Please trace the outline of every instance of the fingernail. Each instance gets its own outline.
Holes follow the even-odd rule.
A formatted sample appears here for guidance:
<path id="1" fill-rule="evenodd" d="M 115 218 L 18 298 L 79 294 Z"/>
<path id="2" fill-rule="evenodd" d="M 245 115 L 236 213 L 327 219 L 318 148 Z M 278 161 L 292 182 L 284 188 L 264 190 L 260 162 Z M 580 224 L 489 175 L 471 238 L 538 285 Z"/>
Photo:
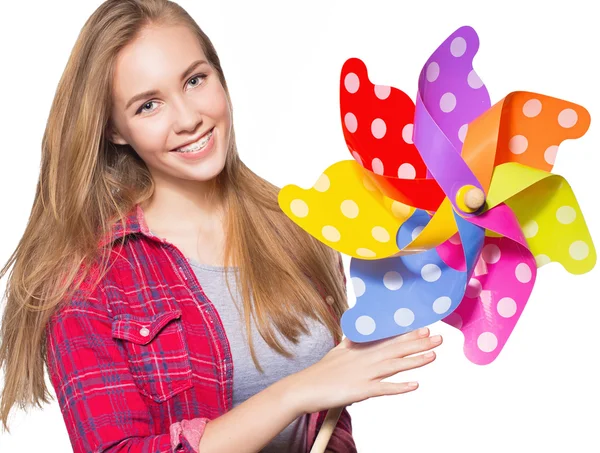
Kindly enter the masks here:
<path id="1" fill-rule="evenodd" d="M 428 333 L 428 328 L 424 327 L 418 330 L 418 335 L 423 337 L 427 335 Z"/>
<path id="2" fill-rule="evenodd" d="M 433 357 L 434 355 L 434 353 L 433 352 L 429 352 L 425 354 L 424 353 L 424 357 L 427 359 L 429 359 Z"/>
<path id="3" fill-rule="evenodd" d="M 431 342 L 435 344 L 441 343 L 441 337 L 440 335 L 436 335 L 436 336 L 431 337 Z"/>
<path id="4" fill-rule="evenodd" d="M 416 382 L 410 382 L 406 385 L 410 388 L 416 388 L 418 385 L 418 383 Z"/>

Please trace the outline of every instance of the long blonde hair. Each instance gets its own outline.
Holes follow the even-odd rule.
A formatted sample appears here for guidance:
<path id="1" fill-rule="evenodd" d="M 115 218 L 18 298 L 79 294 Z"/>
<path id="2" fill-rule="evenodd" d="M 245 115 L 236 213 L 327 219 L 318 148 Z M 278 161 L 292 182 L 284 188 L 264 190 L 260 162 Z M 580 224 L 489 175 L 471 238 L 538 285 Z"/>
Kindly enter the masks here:
<path id="1" fill-rule="evenodd" d="M 110 123 L 112 80 L 115 60 L 119 51 L 130 42 L 148 25 L 187 25 L 196 35 L 209 62 L 218 75 L 231 107 L 231 101 L 218 56 L 210 40 L 182 7 L 168 0 L 107 0 L 86 21 L 75 44 L 57 88 L 43 137 L 40 174 L 32 210 L 24 233 L 15 250 L 0 272 L 1 279 L 14 264 L 7 281 L 6 306 L 0 331 L 0 366 L 5 372 L 5 381 L 1 396 L 0 414 L 4 428 L 8 431 L 8 414 L 15 404 L 22 408 L 50 402 L 51 396 L 45 384 L 45 327 L 49 318 L 61 303 L 67 303 L 78 288 L 98 285 L 108 268 L 108 247 L 99 247 L 99 239 L 109 233 L 115 222 L 122 222 L 133 207 L 151 197 L 155 187 L 148 168 L 130 146 L 113 144 L 106 138 Z M 260 371 L 250 334 L 251 314 L 255 317 L 258 330 L 271 347 L 287 357 L 291 356 L 274 334 L 274 327 L 296 345 L 300 333 L 308 334 L 304 318 L 319 319 L 331 332 L 337 343 L 342 339 L 339 317 L 348 308 L 345 288 L 339 266 L 340 255 L 306 233 L 283 214 L 277 203 L 278 188 L 255 174 L 239 159 L 233 128 L 224 169 L 215 180 L 224 197 L 227 206 L 225 264 L 237 264 L 248 338 L 253 360 Z M 333 297 L 333 317 L 322 298 L 323 293 Z M 96 265 L 102 270 L 98 273 L 90 272 Z M 91 275 L 97 275 L 97 279 L 88 285 Z"/>

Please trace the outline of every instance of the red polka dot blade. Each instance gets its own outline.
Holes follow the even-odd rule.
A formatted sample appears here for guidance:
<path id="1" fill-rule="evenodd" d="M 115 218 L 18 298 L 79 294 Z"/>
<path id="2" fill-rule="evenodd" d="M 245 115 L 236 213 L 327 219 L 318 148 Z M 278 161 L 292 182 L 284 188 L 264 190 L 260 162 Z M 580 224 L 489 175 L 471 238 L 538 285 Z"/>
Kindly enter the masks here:
<path id="1" fill-rule="evenodd" d="M 369 175 L 386 196 L 417 208 L 432 210 L 437 209 L 445 196 L 434 179 L 427 179 L 427 169 L 412 140 L 415 105 L 408 95 L 394 87 L 373 84 L 369 79 L 365 64 L 359 58 L 350 58 L 342 67 L 340 83 L 340 109 L 344 138 L 352 155 L 358 163 L 371 173 Z"/>

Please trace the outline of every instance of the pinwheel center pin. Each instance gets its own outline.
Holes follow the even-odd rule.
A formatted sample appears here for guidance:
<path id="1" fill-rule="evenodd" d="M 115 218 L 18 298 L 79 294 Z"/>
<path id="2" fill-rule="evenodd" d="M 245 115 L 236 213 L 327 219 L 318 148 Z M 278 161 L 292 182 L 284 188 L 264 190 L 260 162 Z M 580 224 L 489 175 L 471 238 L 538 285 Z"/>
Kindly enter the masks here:
<path id="1" fill-rule="evenodd" d="M 477 211 L 482 208 L 485 202 L 485 195 L 483 191 L 479 188 L 472 185 L 465 185 L 458 190 L 456 196 L 456 203 L 459 208 L 464 212 L 472 213 Z"/>

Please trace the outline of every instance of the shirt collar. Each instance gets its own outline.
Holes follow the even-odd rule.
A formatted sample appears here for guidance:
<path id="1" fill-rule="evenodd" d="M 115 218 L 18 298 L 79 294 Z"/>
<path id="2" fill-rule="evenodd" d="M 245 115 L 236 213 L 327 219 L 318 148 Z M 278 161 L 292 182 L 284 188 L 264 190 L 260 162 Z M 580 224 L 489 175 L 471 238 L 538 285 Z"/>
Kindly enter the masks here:
<path id="1" fill-rule="evenodd" d="M 144 213 L 139 203 L 136 203 L 126 216 L 125 219 L 125 223 L 124 227 L 119 219 L 112 225 L 111 229 L 100 242 L 100 246 L 103 246 L 108 243 L 112 244 L 117 240 L 127 235 L 139 233 L 156 240 L 162 241 L 151 233 L 145 220 Z"/>

